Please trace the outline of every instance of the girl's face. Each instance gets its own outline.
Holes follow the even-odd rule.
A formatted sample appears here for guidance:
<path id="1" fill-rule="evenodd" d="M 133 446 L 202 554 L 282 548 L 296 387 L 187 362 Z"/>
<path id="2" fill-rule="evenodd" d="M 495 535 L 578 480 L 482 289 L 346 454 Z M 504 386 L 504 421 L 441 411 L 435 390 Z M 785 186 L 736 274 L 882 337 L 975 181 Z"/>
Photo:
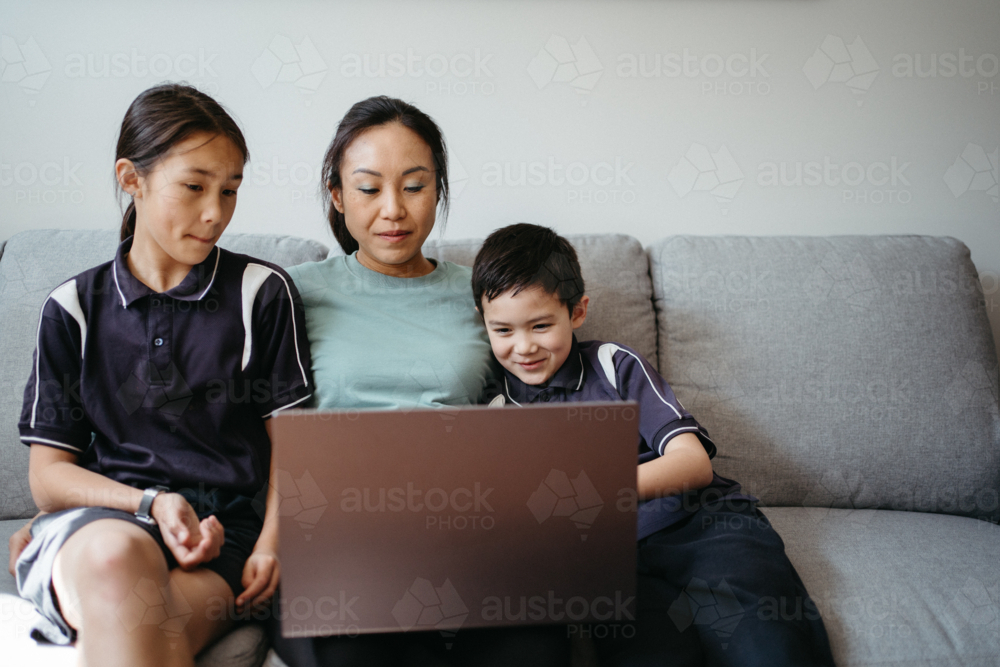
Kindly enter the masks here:
<path id="1" fill-rule="evenodd" d="M 435 165 L 430 147 L 419 135 L 399 123 L 395 122 L 367 129 L 345 149 L 340 169 L 341 186 L 330 190 L 335 208 L 344 215 L 348 231 L 359 244 L 358 261 L 366 267 L 388 275 L 402 276 L 423 275 L 434 269 L 423 256 L 421 248 L 434 226 L 437 203 Z"/>
<path id="2" fill-rule="evenodd" d="M 185 276 L 191 267 L 206 259 L 232 218 L 243 171 L 243 156 L 229 138 L 201 132 L 193 135 L 178 143 L 145 175 L 138 175 L 129 160 L 119 160 L 115 167 L 123 189 L 133 195 L 137 215 L 135 233 L 131 254 L 142 258 L 143 266 L 164 274 Z"/>

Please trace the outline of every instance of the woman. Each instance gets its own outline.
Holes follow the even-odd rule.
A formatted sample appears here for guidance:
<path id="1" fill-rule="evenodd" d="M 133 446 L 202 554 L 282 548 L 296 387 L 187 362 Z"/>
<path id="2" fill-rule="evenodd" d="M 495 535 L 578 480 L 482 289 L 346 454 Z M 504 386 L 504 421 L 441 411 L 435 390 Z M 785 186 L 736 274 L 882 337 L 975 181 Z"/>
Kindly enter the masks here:
<path id="1" fill-rule="evenodd" d="M 342 409 L 383 409 L 463 405 L 478 402 L 494 372 L 487 334 L 475 311 L 471 291 L 471 269 L 448 262 L 436 262 L 425 257 L 421 248 L 434 226 L 438 207 L 445 213 L 449 207 L 446 147 L 439 128 L 426 114 L 403 101 L 376 96 L 354 105 L 342 120 L 324 159 L 323 175 L 329 224 L 346 255 L 289 269 L 303 299 L 315 381 L 314 407 Z M 569 652 L 564 629 L 551 627 L 504 630 L 461 630 L 447 649 L 440 633 L 370 635 L 354 638 L 284 639 L 276 622 L 271 633 L 277 653 L 291 667 L 311 665 L 444 664 L 551 665 L 568 664 Z"/>

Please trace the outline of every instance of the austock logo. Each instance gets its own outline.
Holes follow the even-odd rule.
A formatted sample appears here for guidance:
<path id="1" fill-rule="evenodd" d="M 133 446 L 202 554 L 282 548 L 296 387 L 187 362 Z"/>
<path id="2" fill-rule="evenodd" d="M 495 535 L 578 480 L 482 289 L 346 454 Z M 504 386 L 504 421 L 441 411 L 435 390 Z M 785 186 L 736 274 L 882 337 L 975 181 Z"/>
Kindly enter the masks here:
<path id="1" fill-rule="evenodd" d="M 463 625 L 470 612 L 453 585 L 447 577 L 440 587 L 435 587 L 429 580 L 418 577 L 393 608 L 392 615 L 404 632 L 415 629 L 438 629 L 446 640 L 455 636 L 455 632 Z M 451 648 L 451 643 L 447 643 L 446 648 Z"/>
<path id="2" fill-rule="evenodd" d="M 707 147 L 701 144 L 695 143 L 688 150 L 685 155 L 674 167 L 668 176 L 668 180 L 677 194 L 682 198 L 693 192 L 707 192 L 714 196 L 721 206 L 723 214 L 728 213 L 728 208 L 744 181 L 744 174 L 726 146 L 722 145 L 715 153 L 711 153 Z"/>
<path id="3" fill-rule="evenodd" d="M 7 83 L 15 83 L 28 94 L 36 95 L 44 85 L 52 69 L 49 62 L 33 37 L 29 37 L 23 44 L 18 44 L 14 38 L 7 35 L 0 35 L 0 81 Z M 34 105 L 34 99 L 29 104 Z"/>
<path id="4" fill-rule="evenodd" d="M 994 149 L 991 153 L 987 154 L 982 146 L 969 143 L 963 151 L 945 173 L 944 179 L 953 195 L 957 198 L 962 196 L 969 192 L 980 191 L 985 192 L 995 203 L 1000 202 L 1000 185 L 1000 149 Z"/>
<path id="5" fill-rule="evenodd" d="M 583 35 L 575 44 L 571 45 L 566 38 L 558 35 L 552 35 L 546 44 L 529 63 L 527 71 L 540 91 L 551 83 L 566 83 L 580 93 L 588 93 L 594 89 L 603 71 L 604 67 Z"/>
<path id="6" fill-rule="evenodd" d="M 130 633 L 141 625 L 155 625 L 161 629 L 170 640 L 177 640 L 195 612 L 176 586 L 171 584 L 165 587 L 160 587 L 153 581 L 143 577 L 117 608 L 116 615 Z M 171 648 L 177 645 L 171 642 Z"/>
<path id="7" fill-rule="evenodd" d="M 688 585 L 668 609 L 668 614 L 679 631 L 683 632 L 693 625 L 708 626 L 722 640 L 721 647 L 726 650 L 729 641 L 745 612 L 731 588 L 724 578 L 715 587 L 711 586 L 704 580 L 693 577 Z"/>
<path id="8" fill-rule="evenodd" d="M 880 67 L 859 35 L 852 43 L 846 45 L 843 38 L 828 34 L 823 42 L 806 62 L 802 70 L 815 90 L 829 83 L 843 83 L 856 95 L 858 107 L 864 105 L 861 96 L 868 91 L 879 72 Z"/>
<path id="9" fill-rule="evenodd" d="M 571 480 L 565 472 L 553 469 L 528 500 L 527 505 L 537 522 L 541 524 L 552 517 L 567 517 L 582 531 L 589 529 L 604 506 L 604 502 L 584 471 L 580 472 L 577 477 Z M 586 532 L 581 532 L 580 538 L 584 542 L 587 538 Z"/>
<path id="10" fill-rule="evenodd" d="M 322 83 L 328 68 L 315 46 L 307 36 L 296 46 L 289 38 L 283 35 L 276 35 L 269 45 L 253 63 L 251 71 L 264 90 L 276 83 L 293 83 L 302 94 L 314 94 Z"/>
<path id="11" fill-rule="evenodd" d="M 297 480 L 287 471 L 279 469 L 277 473 L 277 491 L 279 499 L 278 515 L 285 517 L 292 517 L 305 532 L 305 540 L 311 540 L 311 533 L 328 506 L 328 502 L 308 470 Z M 266 485 L 254 499 L 252 505 L 261 518 L 265 516 L 266 501 L 269 485 Z"/>

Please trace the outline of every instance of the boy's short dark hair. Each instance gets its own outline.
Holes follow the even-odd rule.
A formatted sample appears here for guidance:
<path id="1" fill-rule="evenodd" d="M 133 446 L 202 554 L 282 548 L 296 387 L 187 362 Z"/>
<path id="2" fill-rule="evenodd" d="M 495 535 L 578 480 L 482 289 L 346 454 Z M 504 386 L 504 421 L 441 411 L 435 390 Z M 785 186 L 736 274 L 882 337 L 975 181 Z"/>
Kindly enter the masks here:
<path id="1" fill-rule="evenodd" d="M 575 250 L 569 242 L 549 228 L 527 223 L 519 223 L 496 230 L 488 236 L 476 257 L 473 268 L 472 283 L 475 305 L 482 313 L 482 299 L 491 300 L 509 291 L 516 295 L 525 289 L 537 286 L 554 295 L 567 307 L 571 315 L 584 294 L 584 281 Z"/>

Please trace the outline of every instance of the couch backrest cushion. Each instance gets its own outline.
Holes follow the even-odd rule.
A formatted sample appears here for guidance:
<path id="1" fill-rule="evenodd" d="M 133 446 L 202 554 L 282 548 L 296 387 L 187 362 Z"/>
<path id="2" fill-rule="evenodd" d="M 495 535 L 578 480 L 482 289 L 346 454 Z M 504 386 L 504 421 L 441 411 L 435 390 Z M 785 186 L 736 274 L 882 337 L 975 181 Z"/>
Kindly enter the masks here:
<path id="1" fill-rule="evenodd" d="M 719 473 L 739 480 L 767 504 L 922 510 L 997 518 L 1000 481 L 1000 418 L 998 414 L 997 359 L 977 274 L 966 247 L 955 239 L 912 236 L 886 237 L 677 237 L 666 238 L 649 248 L 660 336 L 660 368 L 682 402 L 707 428 L 720 449 L 714 463 Z"/>
<path id="2" fill-rule="evenodd" d="M 30 495 L 27 472 L 28 450 L 19 440 L 17 426 L 20 415 L 24 389 L 30 370 L 40 307 L 51 290 L 63 281 L 91 267 L 112 259 L 117 248 L 118 232 L 95 230 L 67 231 L 53 230 L 39 230 L 20 233 L 8 239 L 0 259 L 0 389 L 0 519 L 24 518 L 34 514 L 35 508 Z M 222 246 L 233 251 L 252 255 L 285 266 L 323 259 L 329 250 L 317 242 L 275 235 L 231 234 L 223 237 Z"/>
<path id="3" fill-rule="evenodd" d="M 640 243 L 633 237 L 616 234 L 597 234 L 593 235 L 566 235 L 577 251 L 585 283 L 585 290 L 591 299 L 586 322 L 576 333 L 580 341 L 595 339 L 619 342 L 629 345 L 651 360 L 655 360 L 657 344 L 654 313 L 652 307 L 652 288 L 649 275 L 648 260 Z M 471 267 L 483 239 L 470 240 L 430 240 L 425 243 L 424 251 L 427 256 Z"/>

